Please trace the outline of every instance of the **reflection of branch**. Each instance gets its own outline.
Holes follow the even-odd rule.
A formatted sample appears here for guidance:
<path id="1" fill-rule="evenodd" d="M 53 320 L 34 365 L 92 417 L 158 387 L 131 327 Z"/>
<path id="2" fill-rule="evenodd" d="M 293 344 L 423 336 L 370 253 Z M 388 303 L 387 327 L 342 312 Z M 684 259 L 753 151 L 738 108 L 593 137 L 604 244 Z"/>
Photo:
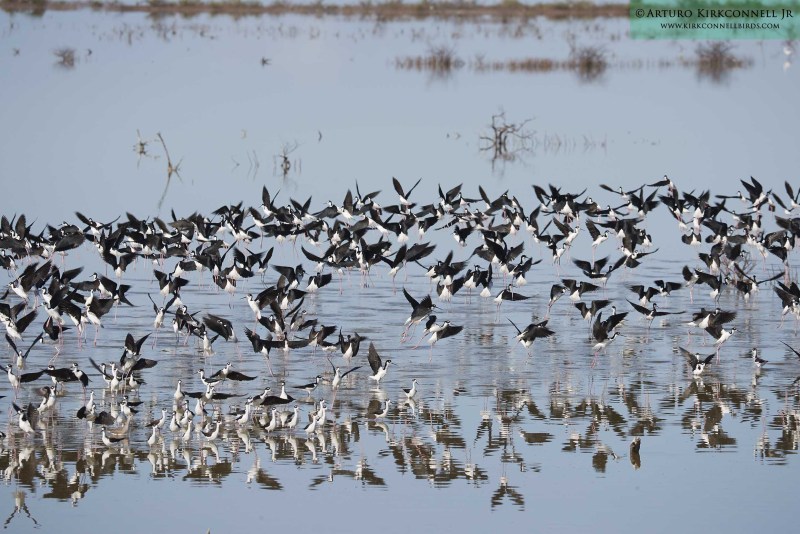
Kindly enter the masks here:
<path id="1" fill-rule="evenodd" d="M 157 136 L 163 146 L 167 159 L 168 164 L 167 169 L 167 181 L 163 192 L 158 202 L 157 209 L 160 211 L 168 190 L 171 180 L 172 175 L 175 174 L 180 179 L 182 179 L 179 173 L 179 169 L 182 159 L 178 163 L 177 165 L 173 165 L 165 142 L 160 132 L 158 132 Z"/>
<path id="2" fill-rule="evenodd" d="M 137 128 L 136 132 L 137 134 L 137 142 L 134 148 L 137 154 L 137 170 L 138 168 L 142 157 L 148 157 L 147 147 L 148 141 L 143 140 L 141 136 L 140 132 Z"/>
<path id="3" fill-rule="evenodd" d="M 167 193 L 170 183 L 170 179 L 168 178 L 167 182 L 160 198 L 157 205 L 157 210 L 160 212 Z"/>
<path id="4" fill-rule="evenodd" d="M 498 160 L 503 162 L 514 161 L 524 153 L 532 151 L 534 139 L 534 132 L 528 131 L 525 126 L 532 120 L 528 118 L 520 123 L 507 123 L 504 111 L 492 116 L 492 121 L 489 126 L 492 132 L 491 136 L 485 135 L 478 139 L 486 145 L 479 147 L 481 151 L 492 151 L 492 170 Z"/>
<path id="5" fill-rule="evenodd" d="M 295 141 L 294 143 L 285 143 L 281 149 L 281 153 L 275 156 L 276 160 L 279 162 L 282 178 L 286 180 L 291 169 L 292 164 L 288 156 L 298 148 L 299 144 Z"/>
<path id="6" fill-rule="evenodd" d="M 160 132 L 157 135 L 164 149 L 167 159 L 168 165 L 167 170 L 168 182 L 171 177 L 173 173 L 180 178 L 179 169 L 182 160 L 179 161 L 177 165 L 173 165 L 172 161 L 169 154 L 167 147 L 164 140 Z"/>

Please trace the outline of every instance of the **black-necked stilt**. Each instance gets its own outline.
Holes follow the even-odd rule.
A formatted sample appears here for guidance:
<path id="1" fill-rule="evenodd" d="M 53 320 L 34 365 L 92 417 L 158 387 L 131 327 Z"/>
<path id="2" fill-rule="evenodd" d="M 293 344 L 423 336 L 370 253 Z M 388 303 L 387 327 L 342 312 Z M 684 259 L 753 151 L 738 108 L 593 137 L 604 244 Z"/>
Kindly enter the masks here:
<path id="1" fill-rule="evenodd" d="M 28 373 L 24 373 L 20 375 L 15 374 L 10 363 L 6 367 L 8 379 L 15 392 L 19 389 L 21 384 L 32 382 L 38 379 L 46 371 L 41 371 Z"/>
<path id="2" fill-rule="evenodd" d="M 94 391 L 91 391 L 89 399 L 78 411 L 76 415 L 79 419 L 87 419 L 87 414 L 95 412 L 96 405 L 94 399 Z"/>
<path id="3" fill-rule="evenodd" d="M 450 321 L 446 320 L 439 328 L 433 329 L 429 339 L 428 340 L 431 350 L 431 355 L 433 346 L 439 340 L 454 336 L 461 332 L 463 329 L 463 325 L 452 325 Z"/>
<path id="4" fill-rule="evenodd" d="M 151 427 L 155 427 L 159 429 L 163 428 L 164 425 L 167 419 L 167 410 L 164 408 L 162 408 L 161 413 L 161 417 L 157 419 L 153 419 L 144 426 Z"/>
<path id="5" fill-rule="evenodd" d="M 313 413 L 309 413 L 309 423 L 305 426 L 304 430 L 307 436 L 309 436 L 315 432 L 317 428 L 317 416 Z"/>
<path id="6" fill-rule="evenodd" d="M 684 311 L 676 312 L 669 312 L 661 311 L 657 310 L 657 306 L 655 302 L 652 303 L 650 308 L 628 301 L 631 306 L 638 312 L 644 316 L 648 321 L 648 330 L 652 324 L 653 320 L 657 317 L 661 317 L 669 315 L 679 315 L 685 312 Z"/>
<path id="7" fill-rule="evenodd" d="M 592 349 L 595 355 L 592 365 L 596 364 L 597 357 L 615 338 L 621 334 L 613 330 L 623 321 L 628 312 L 618 313 L 614 313 L 616 308 L 612 308 L 612 315 L 604 321 L 602 319 L 602 311 L 598 313 L 592 326 L 592 335 L 596 342 Z"/>
<path id="8" fill-rule="evenodd" d="M 536 339 L 549 337 L 555 334 L 555 332 L 547 327 L 548 320 L 546 319 L 537 323 L 530 323 L 524 330 L 520 330 L 514 322 L 509 317 L 509 321 L 518 333 L 515 338 L 526 350 L 530 354 L 529 348 L 532 346 Z"/>
<path id="9" fill-rule="evenodd" d="M 720 346 L 728 340 L 736 331 L 736 327 L 733 327 L 729 330 L 727 330 L 720 325 L 713 325 L 706 328 L 706 331 L 716 339 L 715 343 L 714 343 L 718 351 Z"/>
<path id="10" fill-rule="evenodd" d="M 270 414 L 271 416 L 268 422 L 264 425 L 264 419 L 260 419 L 256 422 L 263 430 L 267 432 L 271 432 L 275 430 L 279 425 L 279 418 L 277 412 L 277 408 L 272 408 Z"/>
<path id="11" fill-rule="evenodd" d="M 360 341 L 367 339 L 355 332 L 351 335 L 343 336 L 340 328 L 339 339 L 339 346 L 342 356 L 346 361 L 357 355 L 360 348 Z"/>
<path id="12" fill-rule="evenodd" d="M 391 399 L 386 399 L 382 407 L 379 404 L 379 407 L 371 407 L 368 411 L 367 416 L 371 419 L 380 419 L 384 418 L 388 415 L 391 402 Z"/>
<path id="13" fill-rule="evenodd" d="M 18 416 L 18 426 L 26 435 L 35 434 L 38 420 L 38 414 L 34 406 L 29 403 L 25 410 L 24 410 L 14 403 L 12 403 L 12 406 Z"/>
<path id="14" fill-rule="evenodd" d="M 219 378 L 223 380 L 242 381 L 251 381 L 256 379 L 256 376 L 249 376 L 242 373 L 238 371 L 232 369 L 232 363 L 227 361 L 227 364 L 220 370 L 214 373 L 211 377 L 212 379 Z"/>
<path id="15" fill-rule="evenodd" d="M 411 315 L 406 319 L 403 333 L 401 341 L 407 337 L 410 328 L 418 324 L 429 315 L 436 306 L 433 304 L 430 295 L 427 295 L 418 301 L 411 296 L 405 288 L 403 288 L 403 294 L 412 307 Z"/>
<path id="16" fill-rule="evenodd" d="M 236 425 L 240 426 L 244 426 L 249 424 L 252 411 L 253 403 L 254 405 L 253 399 L 247 399 L 243 412 L 235 416 L 233 420 Z"/>
<path id="17" fill-rule="evenodd" d="M 19 369 L 24 369 L 27 358 L 30 352 L 35 345 L 40 342 L 43 338 L 44 333 L 40 333 L 27 349 L 24 353 L 19 350 L 11 337 L 7 333 L 5 336 L 6 340 L 16 355 L 16 364 Z"/>
<path id="18" fill-rule="evenodd" d="M 587 307 L 587 304 L 583 302 L 576 302 L 574 305 L 579 311 L 583 319 L 591 322 L 595 315 L 602 309 L 606 307 L 610 304 L 610 301 L 603 299 L 598 300 L 593 300 Z"/>
<path id="19" fill-rule="evenodd" d="M 702 373 L 706 365 L 710 364 L 716 354 L 712 354 L 707 356 L 702 356 L 698 353 L 691 352 L 681 347 L 678 347 L 683 355 L 688 358 L 689 364 L 692 369 L 693 375 L 698 376 Z"/>
<path id="20" fill-rule="evenodd" d="M 12 313 L 8 317 L 4 314 L 0 317 L 7 331 L 7 335 L 12 339 L 18 341 L 22 341 L 22 335 L 27 328 L 37 315 L 37 310 L 35 309 L 23 316 L 18 318 L 15 317 L 16 313 L 12 309 Z"/>
<path id="21" fill-rule="evenodd" d="M 135 358 L 141 354 L 141 349 L 144 343 L 151 334 L 148 334 L 144 336 L 137 340 L 133 336 L 132 334 L 128 333 L 125 340 L 125 354 Z"/>
<path id="22" fill-rule="evenodd" d="M 152 448 L 154 446 L 157 444 L 159 437 L 159 427 L 157 426 L 152 426 L 152 430 L 151 435 L 148 439 L 147 442 L 148 446 Z"/>
<path id="23" fill-rule="evenodd" d="M 568 291 L 570 300 L 575 301 L 581 300 L 583 294 L 589 292 L 596 291 L 600 287 L 582 280 L 579 284 L 575 279 L 562 279 L 562 283 Z"/>
<path id="24" fill-rule="evenodd" d="M 660 294 L 659 290 L 654 287 L 646 287 L 643 285 L 633 285 L 629 287 L 630 291 L 636 293 L 639 300 L 639 303 L 642 307 L 648 305 L 653 297 Z"/>
<path id="25" fill-rule="evenodd" d="M 550 296 L 548 304 L 548 311 L 563 295 L 567 294 L 568 290 L 566 287 L 560 284 L 556 283 L 551 286 L 550 292 Z"/>
<path id="26" fill-rule="evenodd" d="M 215 422 L 215 426 L 213 430 L 202 430 L 202 433 L 205 439 L 209 441 L 214 441 L 219 437 L 221 428 L 222 422 L 218 420 Z"/>
<path id="27" fill-rule="evenodd" d="M 223 338 L 227 341 L 237 341 L 237 339 L 231 321 L 216 315 L 208 314 L 203 318 L 203 322 L 207 328 Z"/>
<path id="28" fill-rule="evenodd" d="M 212 377 L 206 378 L 204 369 L 200 369 L 198 372 L 201 382 L 206 386 L 216 385 L 220 383 L 222 379 L 221 377 Z"/>
<path id="29" fill-rule="evenodd" d="M 342 374 L 339 367 L 334 366 L 333 362 L 330 359 L 328 360 L 331 365 L 334 372 L 334 375 L 331 381 L 331 386 L 333 390 L 337 390 L 341 382 L 347 375 L 361 368 L 361 366 L 356 366 L 343 373 Z"/>
<path id="30" fill-rule="evenodd" d="M 411 388 L 403 388 L 403 392 L 405 393 L 407 399 L 413 399 L 416 395 L 418 391 L 417 386 L 417 379 L 415 378 L 413 379 L 412 380 L 412 384 Z"/>
<path id="31" fill-rule="evenodd" d="M 734 320 L 738 313 L 734 311 L 725 311 L 718 308 L 712 311 L 701 307 L 700 311 L 692 315 L 692 321 L 688 323 L 689 326 L 693 326 L 704 330 L 710 327 L 721 326 Z"/>
<path id="32" fill-rule="evenodd" d="M 294 430 L 299 422 L 299 406 L 295 405 L 291 414 L 287 419 L 283 426 L 288 430 Z"/>
<path id="33" fill-rule="evenodd" d="M 758 349 L 755 347 L 751 349 L 751 356 L 756 367 L 759 368 L 764 364 L 768 363 L 768 361 L 758 356 Z"/>
<path id="34" fill-rule="evenodd" d="M 582 271 L 584 275 L 593 280 L 596 280 L 605 286 L 609 276 L 620 266 L 615 263 L 606 267 L 609 260 L 609 256 L 595 260 L 591 263 L 585 260 L 573 259 L 573 263 Z"/>
<path id="35" fill-rule="evenodd" d="M 148 297 L 152 304 L 155 315 L 153 323 L 153 327 L 156 331 L 162 327 L 165 316 L 170 306 L 175 302 L 174 298 L 169 301 L 163 306 L 157 306 L 148 292 Z"/>
<path id="36" fill-rule="evenodd" d="M 120 437 L 110 436 L 105 426 L 103 426 L 101 430 L 101 437 L 102 441 L 107 447 L 111 447 L 126 440 L 126 437 Z"/>
<path id="37" fill-rule="evenodd" d="M 296 389 L 301 389 L 306 391 L 309 398 L 312 392 L 317 388 L 322 378 L 321 375 L 317 375 L 313 382 L 296 386 L 292 386 Z"/>
<path id="38" fill-rule="evenodd" d="M 499 310 L 501 305 L 504 301 L 520 301 L 529 299 L 531 297 L 513 291 L 513 284 L 509 284 L 501 292 L 497 294 L 494 300 L 497 307 L 497 314 L 499 314 Z"/>
<path id="39" fill-rule="evenodd" d="M 382 362 L 381 358 L 374 346 L 375 345 L 371 342 L 368 349 L 368 361 L 373 373 L 370 377 L 373 381 L 374 379 L 379 386 L 381 380 L 387 374 L 388 366 L 393 360 L 388 359 L 384 362 Z"/>

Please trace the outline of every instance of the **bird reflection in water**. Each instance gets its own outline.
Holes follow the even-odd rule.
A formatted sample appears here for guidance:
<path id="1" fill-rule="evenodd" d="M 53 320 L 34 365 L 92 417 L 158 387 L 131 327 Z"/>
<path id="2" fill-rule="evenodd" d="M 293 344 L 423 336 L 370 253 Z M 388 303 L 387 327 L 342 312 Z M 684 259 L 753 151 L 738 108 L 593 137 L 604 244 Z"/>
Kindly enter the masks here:
<path id="1" fill-rule="evenodd" d="M 15 506 L 14 509 L 4 523 L 4 528 L 8 528 L 14 518 L 23 514 L 38 528 L 40 525 L 34 516 L 30 512 L 26 503 L 26 493 L 18 490 L 13 493 Z"/>
<path id="2" fill-rule="evenodd" d="M 523 495 L 519 492 L 515 486 L 511 486 L 505 472 L 499 477 L 499 488 L 492 494 L 491 501 L 491 508 L 494 509 L 503 504 L 507 498 L 517 507 L 521 510 L 524 510 L 525 506 L 525 500 Z"/>

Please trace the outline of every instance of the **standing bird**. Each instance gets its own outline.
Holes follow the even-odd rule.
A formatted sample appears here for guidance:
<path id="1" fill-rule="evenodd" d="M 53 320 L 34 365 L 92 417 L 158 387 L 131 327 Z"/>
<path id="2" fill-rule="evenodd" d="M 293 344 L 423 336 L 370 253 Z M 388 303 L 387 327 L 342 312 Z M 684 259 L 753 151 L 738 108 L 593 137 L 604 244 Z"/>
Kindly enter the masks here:
<path id="1" fill-rule="evenodd" d="M 328 360 L 332 367 L 334 372 L 334 376 L 331 382 L 331 386 L 333 390 L 338 389 L 342 379 L 352 372 L 357 370 L 361 368 L 361 366 L 354 367 L 343 373 L 341 373 L 340 367 L 335 367 L 331 360 Z"/>
<path id="2" fill-rule="evenodd" d="M 768 361 L 758 356 L 758 349 L 755 347 L 751 349 L 751 354 L 753 361 L 756 366 L 756 367 L 760 369 L 764 364 L 768 363 Z"/>
<path id="3" fill-rule="evenodd" d="M 412 384 L 411 388 L 403 388 L 403 391 L 408 399 L 412 399 L 416 396 L 417 392 L 417 379 L 415 378 L 413 379 L 412 380 Z"/>
<path id="4" fill-rule="evenodd" d="M 388 414 L 390 405 L 392 400 L 387 399 L 382 407 L 369 407 L 367 416 L 371 419 L 380 419 L 385 418 Z"/>
<path id="5" fill-rule="evenodd" d="M 705 366 L 711 363 L 715 355 L 713 354 L 704 357 L 697 353 L 691 352 L 681 347 L 678 347 L 683 355 L 688 358 L 690 367 L 692 368 L 692 374 L 695 376 L 699 376 L 704 370 Z"/>
<path id="6" fill-rule="evenodd" d="M 295 386 L 292 386 L 297 389 L 302 389 L 306 391 L 309 398 L 310 398 L 311 394 L 317 387 L 322 379 L 321 375 L 317 375 L 313 382 L 307 384 Z"/>
<path id="7" fill-rule="evenodd" d="M 18 375 L 13 372 L 13 368 L 11 364 L 7 364 L 6 368 L 9 381 L 15 392 L 15 395 L 21 384 L 34 381 L 41 377 L 44 371 L 41 371 L 29 373 L 25 373 Z"/>
<path id="8" fill-rule="evenodd" d="M 19 369 L 24 369 L 27 358 L 32 348 L 43 339 L 44 332 L 41 332 L 36 338 L 33 342 L 27 349 L 24 353 L 19 350 L 11 337 L 7 333 L 5 336 L 7 342 L 17 356 L 16 364 Z"/>
<path id="9" fill-rule="evenodd" d="M 375 345 L 371 342 L 368 349 L 368 361 L 373 373 L 370 378 L 375 381 L 378 386 L 380 385 L 380 380 L 386 375 L 388 367 L 392 360 L 388 359 L 384 362 L 382 362 L 381 358 L 374 346 Z"/>
<path id="10" fill-rule="evenodd" d="M 14 403 L 12 403 L 12 406 L 18 416 L 18 426 L 26 435 L 35 434 L 35 429 L 37 425 L 38 413 L 34 406 L 30 402 L 25 410 L 24 410 Z"/>
<path id="11" fill-rule="evenodd" d="M 101 438 L 103 443 L 108 447 L 112 447 L 112 446 L 125 440 L 127 438 L 121 437 L 115 437 L 107 435 L 107 431 L 105 426 L 102 427 Z"/>

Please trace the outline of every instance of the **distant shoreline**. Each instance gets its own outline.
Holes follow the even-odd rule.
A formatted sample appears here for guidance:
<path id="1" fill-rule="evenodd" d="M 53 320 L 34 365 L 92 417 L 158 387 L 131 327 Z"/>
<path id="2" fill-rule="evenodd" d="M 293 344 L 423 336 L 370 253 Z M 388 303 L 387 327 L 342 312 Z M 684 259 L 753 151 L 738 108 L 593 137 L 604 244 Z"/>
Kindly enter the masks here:
<path id="1" fill-rule="evenodd" d="M 432 19 L 505 21 L 522 20 L 539 17 L 550 19 L 565 19 L 620 18 L 628 16 L 630 7 L 628 3 L 620 4 L 595 5 L 588 2 L 567 2 L 547 4 L 527 5 L 514 0 L 504 0 L 495 5 L 479 5 L 467 2 L 436 2 L 404 3 L 400 1 L 376 2 L 364 1 L 354 5 L 331 4 L 321 1 L 316 3 L 290 4 L 279 0 L 271 2 L 225 0 L 204 2 L 196 0 L 169 2 L 161 0 L 145 0 L 132 6 L 119 3 L 82 0 L 26 0 L 0 0 L 0 5 L 4 11 L 11 13 L 26 13 L 41 15 L 48 11 L 71 11 L 86 10 L 116 13 L 142 13 L 154 16 L 166 16 L 173 15 L 190 16 L 202 14 L 239 16 L 273 16 L 298 15 L 318 17 L 329 16 L 348 18 L 387 20 L 411 20 Z"/>

